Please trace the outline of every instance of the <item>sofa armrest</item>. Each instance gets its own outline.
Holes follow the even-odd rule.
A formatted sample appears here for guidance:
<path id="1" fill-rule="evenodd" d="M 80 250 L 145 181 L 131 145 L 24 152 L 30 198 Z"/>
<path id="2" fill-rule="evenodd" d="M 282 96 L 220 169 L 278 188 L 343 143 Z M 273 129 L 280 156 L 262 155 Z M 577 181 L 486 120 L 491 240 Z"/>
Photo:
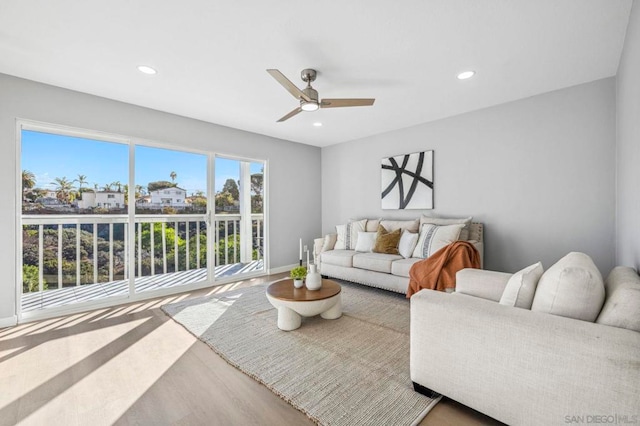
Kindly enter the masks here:
<path id="1" fill-rule="evenodd" d="M 501 298 L 507 283 L 512 274 L 500 272 L 483 270 L 478 269 L 466 268 L 457 272 L 456 277 L 456 287 L 455 292 L 477 297 L 498 302 Z"/>
<path id="2" fill-rule="evenodd" d="M 505 306 L 475 297 L 424 290 L 411 297 L 410 342 L 410 372 L 412 381 L 464 404 L 508 424 L 564 424 L 567 416 L 603 413 L 626 413 L 630 416 L 639 415 L 640 385 L 640 333 L 629 330 Z"/>
<path id="3" fill-rule="evenodd" d="M 324 236 L 323 238 L 318 238 L 314 239 L 313 252 L 313 254 L 314 264 L 318 265 L 319 261 L 319 256 L 321 252 L 324 240 Z"/>

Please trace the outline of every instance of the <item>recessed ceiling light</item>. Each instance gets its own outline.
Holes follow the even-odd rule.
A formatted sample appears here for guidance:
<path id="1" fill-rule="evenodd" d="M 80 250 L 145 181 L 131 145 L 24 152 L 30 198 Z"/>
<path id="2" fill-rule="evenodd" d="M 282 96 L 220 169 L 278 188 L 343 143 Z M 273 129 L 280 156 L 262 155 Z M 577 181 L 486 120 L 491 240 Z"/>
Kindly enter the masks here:
<path id="1" fill-rule="evenodd" d="M 474 76 L 475 75 L 475 71 L 465 71 L 458 74 L 457 77 L 459 80 L 463 80 L 468 79 Z"/>
<path id="2" fill-rule="evenodd" d="M 315 122 L 314 121 L 313 126 L 317 127 L 321 127 L 323 124 L 320 122 Z"/>
<path id="3" fill-rule="evenodd" d="M 143 65 L 141 65 L 137 67 L 137 68 L 140 72 L 151 75 L 156 74 L 157 72 L 155 69 L 149 66 Z"/>

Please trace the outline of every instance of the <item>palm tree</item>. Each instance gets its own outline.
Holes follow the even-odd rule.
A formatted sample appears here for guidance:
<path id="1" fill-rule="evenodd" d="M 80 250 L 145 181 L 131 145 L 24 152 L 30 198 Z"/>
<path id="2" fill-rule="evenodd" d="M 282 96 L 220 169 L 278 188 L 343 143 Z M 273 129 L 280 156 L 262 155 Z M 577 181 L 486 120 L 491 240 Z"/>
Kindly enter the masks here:
<path id="1" fill-rule="evenodd" d="M 122 192 L 121 189 L 122 189 L 122 185 L 120 181 L 115 181 L 110 184 L 110 186 L 115 187 L 117 192 Z"/>
<path id="2" fill-rule="evenodd" d="M 113 183 L 110 183 L 105 185 L 104 184 L 103 189 L 105 191 L 112 191 L 112 187 Z"/>
<path id="3" fill-rule="evenodd" d="M 144 186 L 140 185 L 136 185 L 135 188 L 135 194 L 136 198 L 138 198 L 145 195 L 145 190 Z"/>
<path id="4" fill-rule="evenodd" d="M 87 184 L 86 175 L 78 174 L 78 178 L 73 181 L 78 183 L 78 189 L 76 194 L 76 198 L 78 199 L 82 199 L 83 185 Z"/>
<path id="5" fill-rule="evenodd" d="M 77 182 L 79 191 L 82 192 L 82 189 L 83 185 L 87 184 L 86 175 L 78 174 L 78 178 L 73 181 L 76 182 Z"/>
<path id="6" fill-rule="evenodd" d="M 177 173 L 174 171 L 173 170 L 170 174 L 170 179 L 171 177 L 172 182 L 175 182 L 175 180 L 177 177 Z"/>
<path id="7" fill-rule="evenodd" d="M 36 182 L 35 175 L 31 172 L 27 170 L 23 170 L 22 173 L 22 188 L 23 194 L 29 191 L 34 187 Z"/>
<path id="8" fill-rule="evenodd" d="M 74 188 L 72 182 L 65 177 L 61 178 L 55 178 L 53 182 L 56 186 L 55 190 L 57 194 L 57 198 L 64 204 L 69 204 L 71 201 L 71 192 Z"/>

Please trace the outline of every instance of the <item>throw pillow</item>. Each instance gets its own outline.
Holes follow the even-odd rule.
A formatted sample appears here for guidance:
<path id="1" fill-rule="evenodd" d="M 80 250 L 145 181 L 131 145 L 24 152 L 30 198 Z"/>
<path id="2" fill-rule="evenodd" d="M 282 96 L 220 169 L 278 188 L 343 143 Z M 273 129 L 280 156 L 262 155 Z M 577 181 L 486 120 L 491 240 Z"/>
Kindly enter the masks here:
<path id="1" fill-rule="evenodd" d="M 370 232 L 377 232 L 378 224 L 379 226 L 380 219 L 365 219 L 366 221 L 365 230 L 363 231 Z M 348 222 L 356 222 L 364 219 L 356 219 L 352 218 L 348 220 L 350 221 Z"/>
<path id="2" fill-rule="evenodd" d="M 585 321 L 594 322 L 601 310 L 605 297 L 605 291 L 602 276 L 590 257 L 584 253 L 572 252 L 561 259 L 543 274 L 538 283 L 531 310 Z"/>
<path id="3" fill-rule="evenodd" d="M 357 242 L 358 232 L 362 232 L 366 230 L 365 229 L 367 219 L 362 220 L 349 222 L 345 225 L 340 225 L 336 226 L 337 234 L 337 240 L 335 246 L 335 250 L 354 250 Z"/>
<path id="4" fill-rule="evenodd" d="M 398 254 L 398 245 L 401 235 L 401 229 L 396 229 L 395 231 L 389 232 L 381 225 L 379 225 L 376 238 L 374 247 L 373 252 L 377 253 L 394 254 Z"/>
<path id="5" fill-rule="evenodd" d="M 606 300 L 602 309 L 595 323 L 616 327 L 623 328 L 640 332 L 640 279 L 634 268 L 619 266 L 613 269 L 605 282 Z"/>
<path id="6" fill-rule="evenodd" d="M 355 247 L 355 251 L 360 252 L 370 252 L 373 250 L 376 240 L 377 232 L 358 232 L 357 242 Z"/>
<path id="7" fill-rule="evenodd" d="M 411 257 L 417 243 L 419 235 L 418 233 L 413 233 L 405 230 L 402 234 L 399 242 L 398 247 L 399 254 L 405 258 L 409 258 Z"/>
<path id="8" fill-rule="evenodd" d="M 412 257 L 417 258 L 427 258 L 439 250 L 457 240 L 464 225 L 459 224 L 440 226 L 426 223 L 421 226 L 419 238 Z"/>
<path id="9" fill-rule="evenodd" d="M 464 227 L 460 233 L 459 240 L 467 241 L 469 239 L 469 235 L 472 219 L 472 217 L 470 216 L 466 218 L 441 218 L 433 217 L 422 215 L 420 219 L 420 226 L 426 223 L 437 225 L 464 224 Z"/>
<path id="10" fill-rule="evenodd" d="M 326 251 L 333 250 L 336 244 L 337 240 L 337 234 L 327 234 L 324 238 L 321 250 L 320 252 L 324 252 Z"/>
<path id="11" fill-rule="evenodd" d="M 381 220 L 380 224 L 389 232 L 397 230 L 395 229 L 407 230 L 411 232 L 418 232 L 419 228 L 419 218 L 414 220 Z"/>
<path id="12" fill-rule="evenodd" d="M 531 309 L 532 304 L 538 282 L 544 271 L 540 261 L 515 273 L 508 281 L 499 303 L 504 305 L 526 309 Z"/>

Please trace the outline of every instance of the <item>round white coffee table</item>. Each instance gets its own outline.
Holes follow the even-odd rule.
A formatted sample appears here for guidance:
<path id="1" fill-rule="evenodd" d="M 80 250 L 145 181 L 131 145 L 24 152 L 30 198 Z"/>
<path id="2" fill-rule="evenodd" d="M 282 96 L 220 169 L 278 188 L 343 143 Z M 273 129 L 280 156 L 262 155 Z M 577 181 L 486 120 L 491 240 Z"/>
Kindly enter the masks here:
<path id="1" fill-rule="evenodd" d="M 326 279 L 322 279 L 322 287 L 318 290 L 311 291 L 304 287 L 297 289 L 295 288 L 291 279 L 285 279 L 269 285 L 266 291 L 267 298 L 272 305 L 278 310 L 278 316 L 277 325 L 281 330 L 288 331 L 294 330 L 300 327 L 302 316 L 308 317 L 319 315 L 325 319 L 337 319 L 342 315 L 341 292 L 341 288 L 336 282 Z"/>

